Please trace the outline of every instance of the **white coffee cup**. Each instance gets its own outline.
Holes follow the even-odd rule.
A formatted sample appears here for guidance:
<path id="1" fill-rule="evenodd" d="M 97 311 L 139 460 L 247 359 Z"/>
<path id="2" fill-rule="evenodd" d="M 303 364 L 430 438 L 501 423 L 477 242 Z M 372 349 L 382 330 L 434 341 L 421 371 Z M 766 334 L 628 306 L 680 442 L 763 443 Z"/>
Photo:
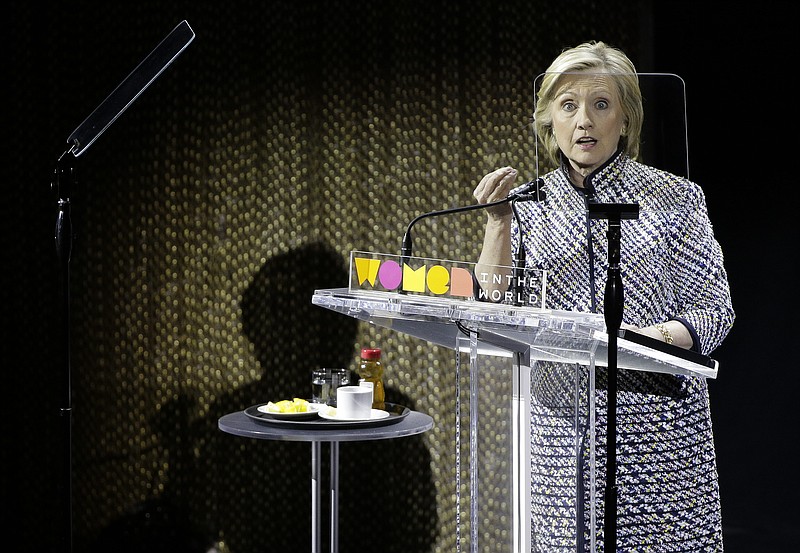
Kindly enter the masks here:
<path id="1" fill-rule="evenodd" d="M 337 388 L 336 393 L 337 398 L 336 417 L 343 419 L 369 419 L 371 415 L 371 411 L 373 398 L 373 391 L 371 387 L 367 386 L 344 386 Z"/>

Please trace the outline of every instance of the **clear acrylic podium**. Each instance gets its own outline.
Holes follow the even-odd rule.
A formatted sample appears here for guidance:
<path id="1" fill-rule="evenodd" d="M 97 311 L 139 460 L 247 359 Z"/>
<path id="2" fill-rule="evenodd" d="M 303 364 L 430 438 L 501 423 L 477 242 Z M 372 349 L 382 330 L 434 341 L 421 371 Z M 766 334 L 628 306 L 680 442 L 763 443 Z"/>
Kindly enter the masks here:
<path id="1" fill-rule="evenodd" d="M 351 288 L 317 290 L 312 299 L 313 304 L 454 350 L 456 455 L 457 551 L 526 552 L 532 551 L 532 542 L 538 542 L 534 521 L 532 472 L 536 470 L 536 440 L 531 425 L 531 400 L 544 401 L 559 414 L 566 431 L 574 434 L 573 458 L 565 460 L 563 469 L 575 484 L 574 491 L 568 491 L 565 512 L 581 513 L 572 520 L 565 520 L 547 532 L 557 534 L 558 544 L 548 550 L 575 551 L 586 541 L 593 552 L 597 541 L 596 514 L 602 508 L 603 492 L 595 482 L 597 446 L 594 425 L 595 368 L 606 365 L 608 340 L 602 315 L 548 310 L 530 306 L 521 307 L 480 301 L 372 290 L 355 290 Z M 636 336 L 624 335 L 617 340 L 617 368 L 716 378 L 717 362 L 703 356 L 679 355 L 635 342 Z M 589 514 L 583 506 L 585 494 L 579 490 L 581 462 L 588 454 L 590 471 Z"/>

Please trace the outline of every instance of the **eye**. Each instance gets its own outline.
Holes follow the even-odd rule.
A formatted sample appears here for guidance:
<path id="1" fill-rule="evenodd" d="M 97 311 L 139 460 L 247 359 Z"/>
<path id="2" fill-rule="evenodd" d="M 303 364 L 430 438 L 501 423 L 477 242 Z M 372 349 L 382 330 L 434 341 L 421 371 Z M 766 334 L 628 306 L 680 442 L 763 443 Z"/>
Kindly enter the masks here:
<path id="1" fill-rule="evenodd" d="M 608 101 L 606 100 L 601 99 L 596 102 L 595 105 L 597 109 L 602 110 L 608 109 L 610 106 Z"/>
<path id="2" fill-rule="evenodd" d="M 574 111 L 578 108 L 577 107 L 575 103 L 571 101 L 566 101 L 562 103 L 562 109 L 565 111 L 570 112 Z"/>

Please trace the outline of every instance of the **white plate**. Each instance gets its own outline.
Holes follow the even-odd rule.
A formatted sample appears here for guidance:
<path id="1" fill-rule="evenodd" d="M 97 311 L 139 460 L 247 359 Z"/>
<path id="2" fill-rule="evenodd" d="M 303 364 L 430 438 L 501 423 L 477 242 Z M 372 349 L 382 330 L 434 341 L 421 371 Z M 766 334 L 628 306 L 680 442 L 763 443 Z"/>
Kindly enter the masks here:
<path id="1" fill-rule="evenodd" d="M 364 421 L 379 420 L 390 416 L 390 413 L 384 410 L 371 409 L 370 418 L 346 418 L 338 416 L 334 407 L 326 407 L 326 408 L 318 411 L 319 417 L 329 420 L 340 421 Z"/>
<path id="2" fill-rule="evenodd" d="M 259 405 L 256 409 L 258 412 L 275 419 L 282 420 L 299 420 L 311 418 L 316 418 L 320 410 L 325 405 L 309 402 L 307 405 L 307 411 L 303 412 L 287 412 L 287 413 L 272 411 L 268 410 L 268 404 Z"/>

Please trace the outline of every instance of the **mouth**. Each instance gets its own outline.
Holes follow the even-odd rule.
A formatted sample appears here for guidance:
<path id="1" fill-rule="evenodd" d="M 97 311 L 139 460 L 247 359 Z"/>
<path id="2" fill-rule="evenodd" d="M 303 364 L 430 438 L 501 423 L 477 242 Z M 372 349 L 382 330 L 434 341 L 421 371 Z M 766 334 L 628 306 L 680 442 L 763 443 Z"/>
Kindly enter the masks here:
<path id="1" fill-rule="evenodd" d="M 589 137 L 582 137 L 575 141 L 575 145 L 579 150 L 584 151 L 589 151 L 593 150 L 598 141 L 596 139 Z"/>

